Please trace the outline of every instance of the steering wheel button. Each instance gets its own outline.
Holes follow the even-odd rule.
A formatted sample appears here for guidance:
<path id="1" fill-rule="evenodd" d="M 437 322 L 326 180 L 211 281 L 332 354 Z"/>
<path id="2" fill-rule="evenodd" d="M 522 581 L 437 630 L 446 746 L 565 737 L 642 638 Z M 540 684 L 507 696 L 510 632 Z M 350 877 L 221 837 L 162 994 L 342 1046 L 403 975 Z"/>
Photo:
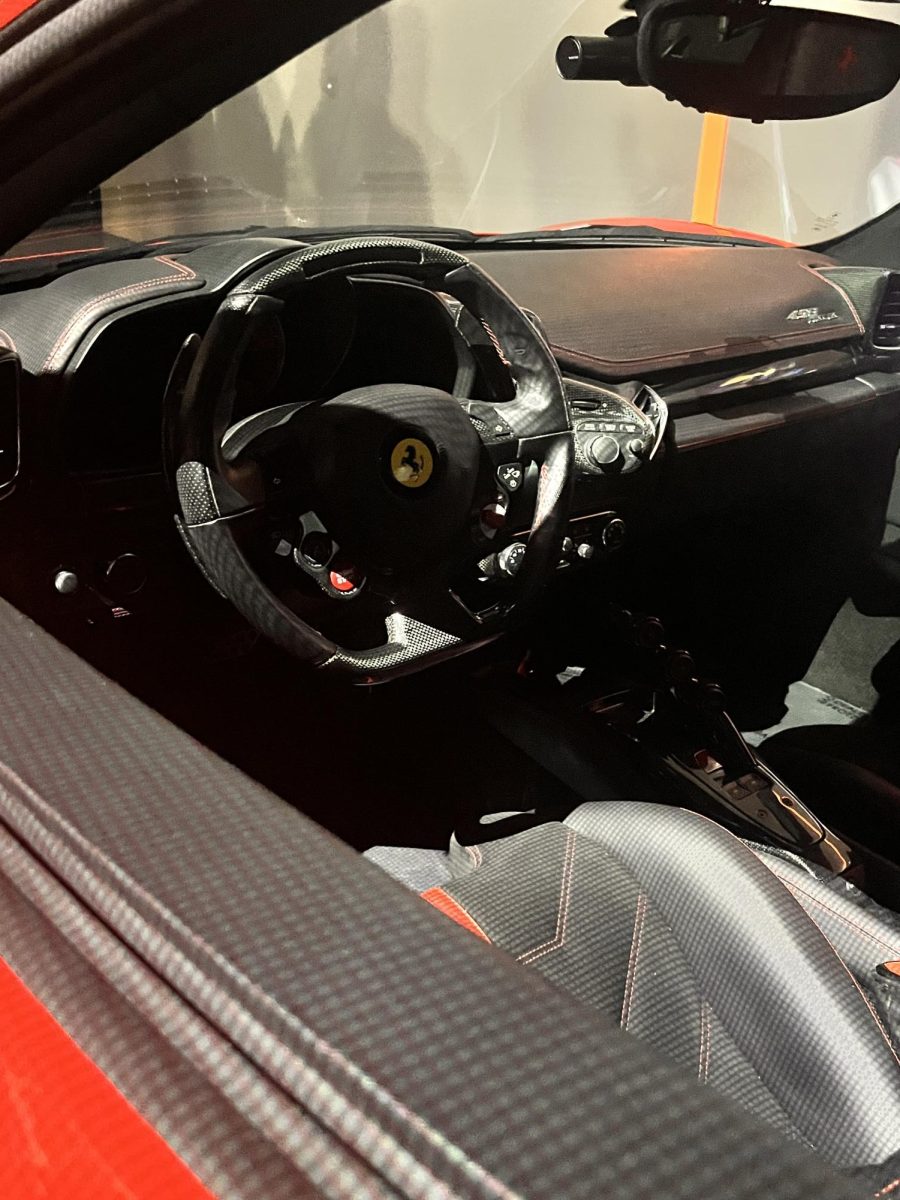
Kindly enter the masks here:
<path id="1" fill-rule="evenodd" d="M 485 529 L 495 531 L 505 527 L 507 515 L 506 504 L 502 497 L 497 500 L 484 506 L 481 511 L 480 516 L 481 524 Z"/>
<path id="2" fill-rule="evenodd" d="M 504 548 L 498 555 L 498 565 L 502 574 L 511 577 L 515 576 L 521 567 L 525 557 L 526 547 L 524 543 L 516 542 Z"/>
<path id="3" fill-rule="evenodd" d="M 357 590 L 358 585 L 352 580 L 341 574 L 333 570 L 329 574 L 329 583 L 334 590 L 342 594 L 348 594 Z"/>
<path id="4" fill-rule="evenodd" d="M 517 491 L 522 485 L 524 478 L 524 468 L 522 464 L 518 462 L 507 463 L 497 468 L 497 477 L 499 484 L 511 492 Z"/>
<path id="5" fill-rule="evenodd" d="M 619 549 L 624 545 L 627 535 L 627 528 L 625 523 L 621 518 L 613 517 L 604 527 L 601 533 L 601 541 L 604 549 L 611 552 Z"/>

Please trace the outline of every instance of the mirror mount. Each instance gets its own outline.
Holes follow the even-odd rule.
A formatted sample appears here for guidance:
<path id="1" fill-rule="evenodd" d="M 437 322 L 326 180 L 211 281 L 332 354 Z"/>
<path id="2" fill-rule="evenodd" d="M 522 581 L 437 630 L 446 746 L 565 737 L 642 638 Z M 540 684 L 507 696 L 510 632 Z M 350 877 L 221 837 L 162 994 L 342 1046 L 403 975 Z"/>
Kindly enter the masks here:
<path id="1" fill-rule="evenodd" d="M 565 38 L 557 53 L 557 65 L 564 78 L 617 79 L 632 86 L 646 84 L 690 108 L 758 121 L 808 119 L 843 113 L 884 98 L 900 80 L 900 26 L 867 18 L 789 7 L 773 7 L 759 0 L 637 0 L 637 17 L 625 18 L 608 29 L 609 38 Z"/>

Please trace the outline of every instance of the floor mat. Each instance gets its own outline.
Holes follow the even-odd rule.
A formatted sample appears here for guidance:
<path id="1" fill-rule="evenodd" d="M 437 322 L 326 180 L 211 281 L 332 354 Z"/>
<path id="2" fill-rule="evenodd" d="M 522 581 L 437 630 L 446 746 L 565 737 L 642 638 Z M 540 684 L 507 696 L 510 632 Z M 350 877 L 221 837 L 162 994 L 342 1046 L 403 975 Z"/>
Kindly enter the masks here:
<path id="1" fill-rule="evenodd" d="M 815 687 L 867 710 L 873 707 L 878 698 L 871 681 L 871 672 L 875 665 L 900 638 L 900 619 L 864 616 L 848 601 L 838 614 L 823 642 L 806 676 L 806 680 Z"/>
<path id="2" fill-rule="evenodd" d="M 764 730 L 743 733 L 746 739 L 751 745 L 758 745 L 767 738 L 786 729 L 809 725 L 849 725 L 864 715 L 866 711 L 805 682 L 799 682 L 792 685 L 785 700 L 788 711 L 779 723 Z"/>

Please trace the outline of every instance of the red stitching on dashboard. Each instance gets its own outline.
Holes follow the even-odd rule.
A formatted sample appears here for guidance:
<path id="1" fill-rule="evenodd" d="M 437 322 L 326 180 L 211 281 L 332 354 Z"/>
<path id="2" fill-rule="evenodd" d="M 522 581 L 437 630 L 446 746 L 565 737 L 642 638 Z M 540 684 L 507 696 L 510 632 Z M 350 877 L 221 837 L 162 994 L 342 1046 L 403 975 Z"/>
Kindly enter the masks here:
<path id="1" fill-rule="evenodd" d="M 80 322 L 111 300 L 136 296 L 168 284 L 186 283 L 196 280 L 197 275 L 192 269 L 165 256 L 160 256 L 154 260 L 165 266 L 172 268 L 175 273 L 133 284 L 104 293 L 81 306 L 67 324 L 57 339 L 41 370 L 48 371 L 55 365 L 55 361 L 70 334 Z"/>
<path id="2" fill-rule="evenodd" d="M 14 263 L 32 261 L 49 258 L 73 256 L 102 252 L 107 247 L 98 246 L 75 249 L 69 249 L 57 251 L 48 251 L 26 255 L 19 255 L 0 259 L 0 263 Z"/>
<path id="3" fill-rule="evenodd" d="M 805 264 L 801 264 L 802 269 L 812 274 L 818 279 L 838 292 L 852 314 L 856 323 L 860 334 L 865 334 L 865 327 L 853 302 L 842 287 L 829 277 L 821 273 L 819 269 Z"/>

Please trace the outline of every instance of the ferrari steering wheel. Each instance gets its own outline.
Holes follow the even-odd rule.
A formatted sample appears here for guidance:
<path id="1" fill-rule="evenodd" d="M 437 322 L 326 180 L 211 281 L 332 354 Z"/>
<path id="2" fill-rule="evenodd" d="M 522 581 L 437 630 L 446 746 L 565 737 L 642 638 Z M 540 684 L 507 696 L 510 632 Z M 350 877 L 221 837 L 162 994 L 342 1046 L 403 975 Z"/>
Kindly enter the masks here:
<path id="1" fill-rule="evenodd" d="M 552 352 L 534 323 L 490 277 L 459 253 L 434 245 L 389 236 L 316 244 L 266 266 L 239 284 L 223 301 L 193 359 L 176 412 L 168 414 L 167 452 L 180 510 L 178 525 L 199 568 L 256 629 L 301 660 L 360 682 L 376 682 L 424 666 L 495 638 L 535 601 L 557 565 L 568 518 L 574 463 L 573 435 L 561 377 Z M 429 288 L 486 338 L 513 381 L 506 400 L 495 404 L 418 385 L 396 384 L 360 388 L 328 399 L 280 405 L 234 423 L 235 402 L 244 361 L 266 330 L 279 329 L 286 305 L 327 276 L 355 278 L 372 275 Z M 355 599 L 364 586 L 383 600 L 384 640 L 370 648 L 352 649 L 325 637 L 270 588 L 248 559 L 247 539 L 278 494 L 280 510 L 295 483 L 304 510 L 296 513 L 299 543 L 282 550 L 337 603 Z M 537 478 L 525 554 L 504 598 L 479 612 L 462 602 L 452 584 L 455 575 L 485 559 L 495 546 L 496 522 L 484 519 L 503 512 L 503 464 L 515 464 L 516 483 Z"/>

